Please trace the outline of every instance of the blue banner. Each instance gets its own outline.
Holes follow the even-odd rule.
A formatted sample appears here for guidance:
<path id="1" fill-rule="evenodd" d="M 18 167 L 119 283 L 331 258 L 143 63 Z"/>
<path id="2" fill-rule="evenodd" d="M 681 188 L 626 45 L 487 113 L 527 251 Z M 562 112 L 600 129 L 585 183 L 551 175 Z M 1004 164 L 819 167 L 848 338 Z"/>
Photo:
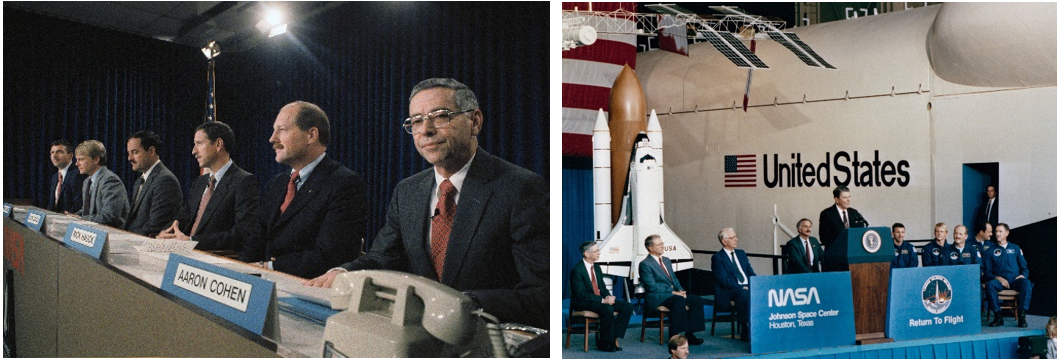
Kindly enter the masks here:
<path id="1" fill-rule="evenodd" d="M 216 315 L 260 335 L 264 335 L 271 302 L 275 297 L 275 283 L 266 280 L 219 267 L 187 257 L 170 253 L 161 288 L 166 291 Z"/>
<path id="2" fill-rule="evenodd" d="M 27 214 L 25 225 L 31 229 L 39 232 L 45 220 L 45 213 L 42 211 L 34 209 L 30 209 Z"/>
<path id="3" fill-rule="evenodd" d="M 957 265 L 916 268 L 893 269 L 891 273 L 886 330 L 888 336 L 898 341 L 933 337 L 978 334 L 981 328 L 980 303 L 980 265 Z"/>
<path id="4" fill-rule="evenodd" d="M 750 314 L 751 354 L 809 349 L 855 344 L 855 330 L 851 280 L 850 272 L 830 272 L 787 275 L 763 276 L 753 276 L 750 280 Z"/>
<path id="5" fill-rule="evenodd" d="M 77 223 L 71 223 L 68 228 L 63 242 L 75 249 L 91 256 L 97 259 L 101 257 L 104 246 L 107 240 L 107 232 L 96 228 Z"/>

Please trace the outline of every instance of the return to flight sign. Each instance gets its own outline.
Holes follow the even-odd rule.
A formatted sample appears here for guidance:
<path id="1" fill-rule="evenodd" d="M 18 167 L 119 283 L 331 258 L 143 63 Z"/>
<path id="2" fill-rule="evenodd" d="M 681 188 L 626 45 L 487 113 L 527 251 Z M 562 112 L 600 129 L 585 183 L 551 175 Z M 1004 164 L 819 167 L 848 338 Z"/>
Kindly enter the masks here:
<path id="1" fill-rule="evenodd" d="M 755 354 L 848 345 L 855 344 L 855 330 L 851 280 L 850 272 L 819 273 L 766 276 L 753 276 L 750 280 L 750 309 L 751 353 Z"/>

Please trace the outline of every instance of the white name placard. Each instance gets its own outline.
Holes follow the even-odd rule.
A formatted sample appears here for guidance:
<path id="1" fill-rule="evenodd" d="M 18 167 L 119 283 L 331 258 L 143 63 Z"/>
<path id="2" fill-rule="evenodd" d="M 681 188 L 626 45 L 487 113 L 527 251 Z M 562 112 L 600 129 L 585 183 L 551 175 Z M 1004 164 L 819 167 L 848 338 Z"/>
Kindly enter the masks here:
<path id="1" fill-rule="evenodd" d="M 185 290 L 233 308 L 242 312 L 246 312 L 252 288 L 252 284 L 230 278 L 179 262 L 173 282 L 174 285 Z"/>
<path id="2" fill-rule="evenodd" d="M 97 234 L 91 231 L 77 227 L 73 227 L 70 238 L 70 241 L 81 244 L 90 248 L 94 247 L 95 242 L 96 240 Z"/>

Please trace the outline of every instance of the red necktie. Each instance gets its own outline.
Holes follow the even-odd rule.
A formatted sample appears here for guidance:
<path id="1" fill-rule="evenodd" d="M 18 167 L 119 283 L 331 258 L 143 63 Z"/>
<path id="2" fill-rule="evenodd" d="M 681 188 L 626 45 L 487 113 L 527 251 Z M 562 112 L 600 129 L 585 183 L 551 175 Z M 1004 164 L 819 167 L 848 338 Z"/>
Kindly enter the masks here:
<path id="1" fill-rule="evenodd" d="M 671 280 L 671 277 L 667 270 L 667 269 L 663 263 L 662 262 L 662 257 L 658 259 L 658 261 L 664 272 L 667 277 Z"/>
<path id="2" fill-rule="evenodd" d="M 200 223 L 206 207 L 211 197 L 215 187 L 216 180 L 212 174 L 209 179 L 208 188 L 204 192 L 200 202 L 196 218 L 191 230 L 191 235 L 189 236 L 193 236 L 198 232 L 198 227 Z"/>
<path id="3" fill-rule="evenodd" d="M 436 208 L 437 214 L 431 218 L 431 250 L 434 268 L 440 281 L 442 280 L 445 256 L 453 222 L 456 207 L 454 198 L 456 189 L 448 178 L 441 183 L 439 190 L 439 200 Z"/>
<path id="4" fill-rule="evenodd" d="M 596 279 L 596 275 L 593 268 L 592 265 L 590 269 L 592 286 L 594 294 L 600 296 L 601 294 L 599 288 L 599 286 Z"/>
<path id="5" fill-rule="evenodd" d="M 284 201 L 280 208 L 280 212 L 284 213 L 294 197 L 296 192 L 296 184 L 299 179 L 299 170 L 293 170 L 292 174 L 287 187 L 287 191 L 285 196 Z"/>
<path id="6" fill-rule="evenodd" d="M 61 186 L 63 183 L 63 176 L 62 171 L 58 173 L 57 185 L 55 191 L 55 206 L 59 207 L 58 206 L 60 197 Z"/>

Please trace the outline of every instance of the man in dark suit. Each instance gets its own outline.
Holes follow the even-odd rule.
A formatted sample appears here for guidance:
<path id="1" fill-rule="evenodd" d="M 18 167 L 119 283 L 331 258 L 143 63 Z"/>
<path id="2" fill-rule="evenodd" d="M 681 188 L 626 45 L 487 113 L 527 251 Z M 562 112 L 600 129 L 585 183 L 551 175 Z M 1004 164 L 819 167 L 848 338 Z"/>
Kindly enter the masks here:
<path id="1" fill-rule="evenodd" d="M 81 174 L 87 176 L 82 186 L 83 204 L 80 210 L 76 215 L 81 219 L 115 227 L 123 226 L 129 211 L 129 203 L 125 188 L 119 177 L 102 164 L 106 157 L 106 150 L 101 142 L 94 140 L 88 140 L 80 144 L 75 150 L 77 165 Z"/>
<path id="2" fill-rule="evenodd" d="M 799 235 L 790 240 L 785 247 L 788 251 L 787 270 L 787 274 L 821 272 L 821 261 L 824 251 L 820 243 L 816 238 L 811 236 L 812 224 L 811 219 L 803 218 L 798 222 L 797 227 Z"/>
<path id="3" fill-rule="evenodd" d="M 975 221 L 976 225 L 987 223 L 990 223 L 993 228 L 998 224 L 998 205 L 997 190 L 994 185 L 988 185 L 986 188 L 986 200 L 981 204 Z M 996 240 L 993 234 L 991 239 L 994 243 Z"/>
<path id="4" fill-rule="evenodd" d="M 600 267 L 594 264 L 600 258 L 600 250 L 595 241 L 586 241 L 580 247 L 583 257 L 582 263 L 572 269 L 569 279 L 571 291 L 571 299 L 570 306 L 573 311 L 591 311 L 599 315 L 599 328 L 600 336 L 597 342 L 598 349 L 606 352 L 621 351 L 616 341 L 624 337 L 634 308 L 629 302 L 618 300 L 609 293 L 602 275 Z M 618 313 L 615 317 L 614 312 Z"/>
<path id="5" fill-rule="evenodd" d="M 58 169 L 57 173 L 52 174 L 50 179 L 46 204 L 48 210 L 59 213 L 70 212 L 76 212 L 82 207 L 81 188 L 84 178 L 73 165 L 72 161 L 74 154 L 72 145 L 64 140 L 56 140 L 51 143 L 50 154 L 51 163 Z"/>
<path id="6" fill-rule="evenodd" d="M 693 333 L 705 330 L 705 323 L 703 307 L 703 301 L 698 295 L 688 295 L 677 280 L 670 259 L 663 256 L 664 250 L 664 243 L 659 235 L 650 235 L 644 243 L 649 255 L 639 263 L 639 277 L 646 292 L 645 313 L 651 313 L 659 306 L 663 306 L 669 309 L 669 337 L 684 333 L 691 345 L 700 345 L 705 341 L 696 337 Z"/>
<path id="7" fill-rule="evenodd" d="M 261 237 L 246 241 L 240 257 L 241 261 L 256 262 L 263 267 L 306 278 L 317 276 L 345 261 L 353 260 L 361 253 L 367 212 L 365 185 L 360 176 L 326 155 L 330 137 L 330 123 L 324 111 L 312 103 L 297 101 L 283 107 L 275 120 L 274 131 L 269 140 L 273 145 L 278 163 L 290 166 L 292 170 L 278 174 L 268 182 L 263 198 L 262 208 L 259 213 Z"/>
<path id="8" fill-rule="evenodd" d="M 209 173 L 200 176 L 194 181 L 186 202 L 182 206 L 178 217 L 169 228 L 160 232 L 157 238 L 188 240 L 197 240 L 196 249 L 232 253 L 238 253 L 246 241 L 256 239 L 258 234 L 258 183 L 254 176 L 235 165 L 230 157 L 230 151 L 236 145 L 231 127 L 221 122 L 206 122 L 197 127 L 194 137 L 193 155 L 201 168 L 210 169 Z"/>
<path id="9" fill-rule="evenodd" d="M 850 207 L 851 202 L 849 189 L 845 186 L 839 186 L 833 190 L 835 204 L 827 208 L 820 213 L 819 228 L 819 236 L 823 245 L 824 249 L 828 249 L 843 229 L 848 228 L 861 227 L 865 227 L 869 224 L 858 211 Z"/>
<path id="10" fill-rule="evenodd" d="M 474 93 L 465 85 L 453 79 L 433 78 L 418 83 L 411 92 L 409 109 L 411 117 L 404 123 L 405 132 L 412 134 L 417 150 L 433 167 L 403 180 L 396 186 L 389 203 L 385 222 L 367 254 L 306 283 L 307 285 L 329 287 L 336 275 L 346 270 L 378 269 L 399 270 L 436 280 L 473 298 L 480 307 L 503 322 L 513 322 L 544 328 L 549 327 L 549 189 L 544 178 L 492 155 L 478 147 L 477 135 L 483 126 L 484 119 Z"/>
<path id="11" fill-rule="evenodd" d="M 160 162 L 159 155 L 161 148 L 161 138 L 152 131 L 140 131 L 129 137 L 127 141 L 128 160 L 134 172 L 142 173 L 134 183 L 131 198 L 132 202 L 129 216 L 122 228 L 128 231 L 146 236 L 153 237 L 160 231 L 169 226 L 176 216 L 183 197 L 180 184 L 175 175 Z"/>
<path id="12" fill-rule="evenodd" d="M 750 308 L 749 279 L 756 274 L 749 262 L 746 254 L 743 250 L 737 249 L 738 237 L 733 228 L 727 227 L 719 232 L 718 238 L 723 248 L 712 256 L 712 270 L 715 274 L 716 283 L 715 298 L 715 308 L 728 310 L 732 301 L 737 308 L 738 315 L 742 325 L 741 338 L 745 341 L 749 340 L 748 329 Z"/>

